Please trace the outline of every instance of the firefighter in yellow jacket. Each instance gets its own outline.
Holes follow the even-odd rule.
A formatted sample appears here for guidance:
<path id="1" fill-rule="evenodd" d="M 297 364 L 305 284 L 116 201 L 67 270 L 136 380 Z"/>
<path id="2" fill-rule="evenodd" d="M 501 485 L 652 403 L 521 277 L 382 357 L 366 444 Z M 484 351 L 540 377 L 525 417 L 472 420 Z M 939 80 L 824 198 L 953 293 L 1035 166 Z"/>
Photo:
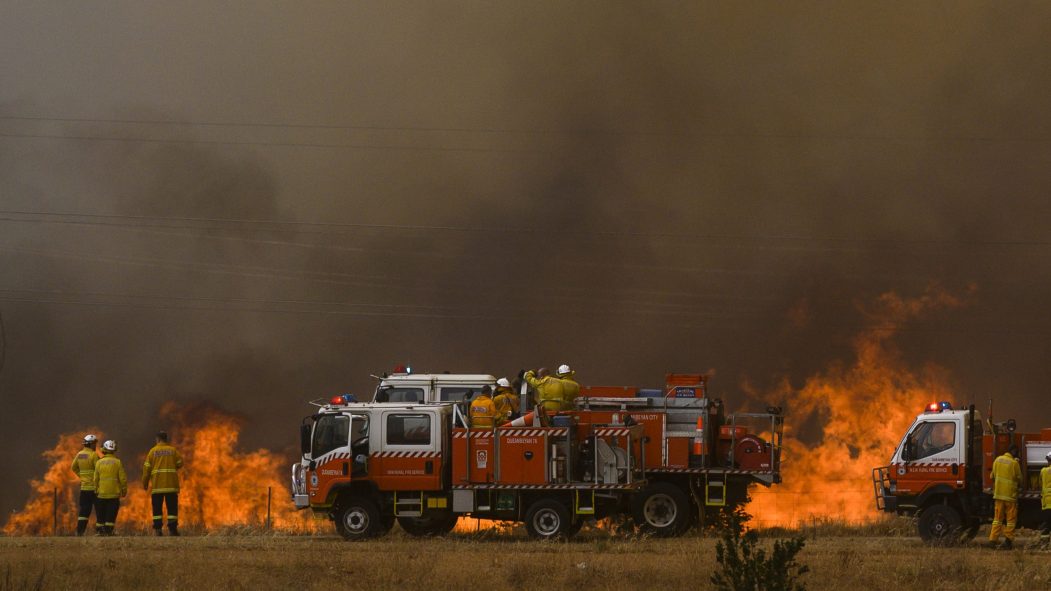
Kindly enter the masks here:
<path id="1" fill-rule="evenodd" d="M 474 397 L 469 401 L 470 407 L 469 411 L 471 426 L 473 428 L 492 428 L 495 426 L 496 414 L 496 408 L 491 396 L 492 389 L 489 385 L 484 386 L 479 395 Z"/>
<path id="2" fill-rule="evenodd" d="M 78 509 L 77 536 L 83 536 L 86 530 L 91 513 L 95 508 L 96 518 L 96 532 L 101 533 L 102 524 L 98 514 L 94 478 L 96 462 L 100 459 L 97 453 L 98 437 L 93 434 L 86 434 L 83 439 L 83 447 L 75 456 L 72 463 L 71 470 L 80 478 L 80 488 L 78 502 Z"/>
<path id="3" fill-rule="evenodd" d="M 1040 471 L 1041 493 L 1041 503 L 1043 520 L 1040 537 L 1041 545 L 1045 550 L 1051 547 L 1051 451 L 1045 457 L 1047 465 Z"/>
<path id="4" fill-rule="evenodd" d="M 531 370 L 523 373 L 523 379 L 537 392 L 537 404 L 543 407 L 548 413 L 556 413 L 562 409 L 564 392 L 562 380 L 550 375 L 548 368 L 541 368 L 535 372 Z"/>
<path id="5" fill-rule="evenodd" d="M 996 544 L 1002 532 L 1005 539 L 1000 547 L 1004 549 L 1011 549 L 1013 542 L 1018 512 L 1018 494 L 1022 481 L 1022 475 L 1019 463 L 1017 459 L 1018 449 L 1016 445 L 1011 445 L 1008 451 L 994 460 L 992 468 L 992 476 L 994 483 L 993 495 L 995 504 L 993 521 L 989 539 L 991 544 Z"/>
<path id="6" fill-rule="evenodd" d="M 101 535 L 113 535 L 121 498 L 127 496 L 127 480 L 126 473 L 121 460 L 116 457 L 117 443 L 111 439 L 103 443 L 103 457 L 96 462 L 93 480 L 97 497 L 97 507 L 96 520 L 102 522 Z"/>
<path id="7" fill-rule="evenodd" d="M 178 536 L 178 504 L 179 482 L 178 471 L 183 465 L 182 458 L 176 449 L 168 443 L 168 435 L 164 430 L 156 433 L 155 446 L 148 452 L 143 468 L 142 483 L 144 490 L 150 490 L 152 505 L 152 524 L 156 535 L 161 537 L 164 519 L 163 508 L 167 505 L 167 524 L 170 536 Z"/>
<path id="8" fill-rule="evenodd" d="M 519 398 L 512 387 L 507 377 L 498 380 L 493 401 L 496 409 L 497 421 L 498 426 L 518 416 L 520 405 Z"/>
<path id="9" fill-rule="evenodd" d="M 575 400 L 579 395 L 580 389 L 580 385 L 575 379 L 575 373 L 568 364 L 563 364 L 558 368 L 557 377 L 562 381 L 563 391 L 563 410 L 571 410 L 575 408 Z"/>

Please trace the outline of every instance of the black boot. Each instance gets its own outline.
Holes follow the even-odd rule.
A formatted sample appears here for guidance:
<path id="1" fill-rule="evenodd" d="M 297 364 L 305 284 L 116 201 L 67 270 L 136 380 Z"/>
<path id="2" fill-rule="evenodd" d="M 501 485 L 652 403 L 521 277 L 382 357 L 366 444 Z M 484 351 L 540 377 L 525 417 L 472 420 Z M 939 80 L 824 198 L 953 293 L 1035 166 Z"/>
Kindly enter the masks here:
<path id="1" fill-rule="evenodd" d="M 178 531 L 178 526 L 174 524 L 169 524 L 168 527 L 170 536 L 178 537 L 180 535 Z"/>
<path id="2" fill-rule="evenodd" d="M 1005 539 L 1003 543 L 1000 545 L 1000 549 L 1005 550 L 1010 550 L 1014 547 L 1013 546 L 1012 540 L 1008 539 Z"/>
<path id="3" fill-rule="evenodd" d="M 156 536 L 161 537 L 163 536 L 162 529 L 158 527 L 154 529 L 155 533 Z"/>

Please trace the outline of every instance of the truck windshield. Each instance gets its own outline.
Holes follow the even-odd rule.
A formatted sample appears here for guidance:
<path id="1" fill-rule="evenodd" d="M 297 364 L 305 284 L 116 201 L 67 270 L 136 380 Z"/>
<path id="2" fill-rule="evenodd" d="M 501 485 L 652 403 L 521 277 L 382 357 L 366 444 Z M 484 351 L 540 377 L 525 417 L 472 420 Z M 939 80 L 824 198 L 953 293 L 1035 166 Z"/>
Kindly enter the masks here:
<path id="1" fill-rule="evenodd" d="M 954 422 L 923 422 L 909 436 L 907 445 L 909 446 L 911 459 L 916 460 L 932 456 L 954 447 L 956 438 L 956 426 Z"/>
<path id="2" fill-rule="evenodd" d="M 315 424 L 312 445 L 312 456 L 316 458 L 337 448 L 347 446 L 349 442 L 350 428 L 350 417 L 345 415 L 326 415 L 319 418 Z"/>

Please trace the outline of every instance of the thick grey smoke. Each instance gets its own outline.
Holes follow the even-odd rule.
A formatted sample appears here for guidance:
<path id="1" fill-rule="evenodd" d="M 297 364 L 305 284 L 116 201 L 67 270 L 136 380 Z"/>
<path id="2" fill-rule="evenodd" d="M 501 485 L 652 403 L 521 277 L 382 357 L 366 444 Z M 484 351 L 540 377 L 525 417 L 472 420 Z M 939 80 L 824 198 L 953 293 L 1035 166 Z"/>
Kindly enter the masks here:
<path id="1" fill-rule="evenodd" d="M 97 424 L 125 442 L 128 457 L 145 448 L 163 400 L 209 400 L 247 417 L 246 443 L 283 449 L 292 444 L 305 400 L 333 392 L 370 390 L 369 375 L 408 361 L 420 369 L 512 373 L 523 367 L 571 362 L 586 383 L 659 384 L 665 372 L 716 370 L 716 391 L 739 402 L 744 381 L 761 393 L 786 374 L 796 382 L 849 353 L 848 341 L 863 322 L 855 305 L 887 290 L 916 295 L 934 281 L 961 295 L 975 285 L 968 308 L 934 315 L 902 332 L 907 359 L 948 367 L 963 401 L 997 399 L 997 413 L 1040 427 L 1031 407 L 1046 400 L 1049 280 L 1051 126 L 1044 106 L 1051 87 L 1043 4 L 1022 11 L 950 5 L 692 5 L 612 6 L 606 2 L 563 6 L 389 3 L 361 6 L 258 8 L 253 13 L 215 5 L 73 7 L 57 13 L 35 4 L 0 7 L 0 53 L 14 58 L 0 65 L 0 308 L 6 328 L 6 363 L 0 378 L 7 482 L 21 482 L 40 471 L 38 454 L 61 432 Z M 27 490 L 12 485 L 0 492 L 0 511 L 19 507 Z"/>

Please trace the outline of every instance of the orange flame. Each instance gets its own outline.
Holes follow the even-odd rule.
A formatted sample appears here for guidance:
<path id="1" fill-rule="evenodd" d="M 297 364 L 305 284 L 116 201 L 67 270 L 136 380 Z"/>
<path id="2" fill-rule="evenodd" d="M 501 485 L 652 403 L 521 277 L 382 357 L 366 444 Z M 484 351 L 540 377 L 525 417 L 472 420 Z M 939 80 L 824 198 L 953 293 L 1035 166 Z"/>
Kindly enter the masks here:
<path id="1" fill-rule="evenodd" d="M 870 324 L 853 341 L 855 359 L 849 366 L 836 365 L 809 379 L 801 389 L 793 389 L 786 379 L 778 389 L 775 396 L 785 404 L 788 415 L 783 452 L 783 484 L 767 489 L 754 490 L 748 509 L 757 525 L 795 527 L 813 520 L 830 520 L 857 523 L 871 522 L 880 518 L 874 507 L 871 468 L 884 465 L 916 416 L 932 400 L 952 400 L 946 372 L 930 364 L 915 372 L 907 366 L 893 340 L 904 323 L 934 309 L 960 307 L 961 301 L 939 289 L 931 288 L 919 298 L 904 299 L 892 293 L 880 295 L 874 308 L 866 313 Z M 800 437 L 799 428 L 813 419 L 823 424 L 819 443 L 807 444 Z"/>
<path id="2" fill-rule="evenodd" d="M 307 512 L 297 512 L 289 501 L 290 495 L 284 476 L 290 461 L 266 448 L 243 454 L 236 449 L 241 426 L 237 417 L 210 407 L 181 407 L 168 403 L 161 410 L 162 422 L 171 425 L 172 443 L 184 457 L 184 467 L 180 472 L 179 522 L 181 527 L 204 530 L 238 526 L 259 527 L 266 525 L 268 490 L 272 491 L 270 514 L 272 527 L 287 531 L 316 531 L 317 525 Z M 31 496 L 23 509 L 10 517 L 2 532 L 9 535 L 37 535 L 53 532 L 56 514 L 59 533 L 69 533 L 76 522 L 77 500 L 79 481 L 69 468 L 73 457 L 81 448 L 81 435 L 85 432 L 102 433 L 97 428 L 61 435 L 55 447 L 42 454 L 50 466 L 44 476 L 31 482 Z M 122 457 L 128 476 L 129 495 L 122 500 L 117 527 L 124 532 L 145 530 L 151 527 L 150 495 L 141 487 L 141 455 L 137 460 Z"/>

